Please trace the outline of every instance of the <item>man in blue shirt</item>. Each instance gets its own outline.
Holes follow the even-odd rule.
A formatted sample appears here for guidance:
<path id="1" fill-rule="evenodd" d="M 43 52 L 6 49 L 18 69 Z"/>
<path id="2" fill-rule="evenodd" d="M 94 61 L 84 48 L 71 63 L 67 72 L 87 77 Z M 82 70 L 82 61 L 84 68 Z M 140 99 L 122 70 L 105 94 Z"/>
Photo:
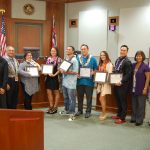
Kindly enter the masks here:
<path id="1" fill-rule="evenodd" d="M 69 69 L 69 70 L 65 72 L 65 71 L 61 69 L 62 70 L 60 70 L 63 75 L 62 86 L 63 93 L 64 99 L 65 110 L 67 114 L 71 114 L 69 115 L 74 116 L 75 112 L 76 98 L 76 91 L 77 77 L 79 66 L 78 67 L 78 62 L 76 58 L 76 56 L 74 56 L 74 52 L 75 50 L 73 46 L 68 46 L 66 52 L 66 56 L 67 54 L 66 60 L 70 62 L 71 64 L 72 62 L 72 66 Z M 72 121 L 73 118 L 71 117 L 70 116 L 69 121 Z"/>
<path id="2" fill-rule="evenodd" d="M 85 118 L 89 118 L 91 113 L 92 102 L 92 98 L 94 85 L 94 74 L 96 69 L 97 71 L 97 63 L 96 58 L 89 54 L 89 48 L 86 44 L 82 44 L 84 45 L 81 45 L 81 55 L 77 57 L 79 64 L 79 68 L 81 72 L 81 68 L 85 68 L 90 69 L 90 74 L 88 78 L 87 75 L 80 77 L 80 75 L 77 81 L 77 89 L 78 105 L 78 113 L 77 111 L 76 116 L 80 116 L 78 115 L 83 114 L 83 107 L 84 93 L 86 96 L 87 106 L 86 111 Z"/>

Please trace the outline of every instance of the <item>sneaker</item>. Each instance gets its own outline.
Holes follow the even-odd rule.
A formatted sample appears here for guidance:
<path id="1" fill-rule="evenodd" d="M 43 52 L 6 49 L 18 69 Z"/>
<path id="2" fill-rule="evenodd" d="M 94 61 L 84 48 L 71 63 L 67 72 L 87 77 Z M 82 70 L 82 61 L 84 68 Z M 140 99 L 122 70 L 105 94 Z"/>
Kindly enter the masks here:
<path id="1" fill-rule="evenodd" d="M 72 121 L 75 120 L 75 115 L 72 114 L 72 116 L 71 114 L 69 118 L 68 121 Z"/>
<path id="2" fill-rule="evenodd" d="M 79 116 L 84 113 L 82 111 L 78 111 L 75 115 L 75 116 Z"/>
<path id="3" fill-rule="evenodd" d="M 62 115 L 69 115 L 69 112 L 64 110 L 62 111 L 60 111 L 59 114 Z"/>
<path id="4" fill-rule="evenodd" d="M 90 113 L 86 113 L 85 116 L 85 118 L 88 118 L 92 115 Z"/>

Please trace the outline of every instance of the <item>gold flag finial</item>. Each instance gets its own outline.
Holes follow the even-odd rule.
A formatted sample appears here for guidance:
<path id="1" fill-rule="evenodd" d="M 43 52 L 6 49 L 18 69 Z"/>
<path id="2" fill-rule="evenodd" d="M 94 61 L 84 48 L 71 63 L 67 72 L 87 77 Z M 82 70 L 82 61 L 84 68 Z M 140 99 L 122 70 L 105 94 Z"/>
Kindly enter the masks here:
<path id="1" fill-rule="evenodd" d="M 5 9 L 0 9 L 0 13 L 4 14 L 5 13 Z"/>

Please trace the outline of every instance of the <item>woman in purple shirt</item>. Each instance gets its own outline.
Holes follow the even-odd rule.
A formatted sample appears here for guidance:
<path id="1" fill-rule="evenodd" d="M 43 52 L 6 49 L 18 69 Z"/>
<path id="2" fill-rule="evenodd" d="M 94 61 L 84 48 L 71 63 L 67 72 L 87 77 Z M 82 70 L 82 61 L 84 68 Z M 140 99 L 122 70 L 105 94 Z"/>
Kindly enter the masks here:
<path id="1" fill-rule="evenodd" d="M 133 94 L 132 99 L 132 110 L 131 123 L 135 123 L 136 126 L 139 126 L 143 124 L 143 122 L 145 115 L 145 107 L 148 90 L 149 82 L 149 72 L 150 70 L 147 64 L 144 63 L 145 57 L 145 55 L 143 51 L 137 51 L 134 58 L 136 62 L 132 64 L 133 70 L 133 85 L 132 90 Z"/>

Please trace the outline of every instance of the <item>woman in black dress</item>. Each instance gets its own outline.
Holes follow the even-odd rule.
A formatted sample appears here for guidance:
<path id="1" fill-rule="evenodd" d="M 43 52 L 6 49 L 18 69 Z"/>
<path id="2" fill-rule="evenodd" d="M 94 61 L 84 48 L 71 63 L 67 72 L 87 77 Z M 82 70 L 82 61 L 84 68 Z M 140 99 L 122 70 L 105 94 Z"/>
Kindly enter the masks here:
<path id="1" fill-rule="evenodd" d="M 53 74 L 51 74 L 47 75 L 45 83 L 47 91 L 48 98 L 49 102 L 49 108 L 47 112 L 47 113 L 52 114 L 57 113 L 57 109 L 58 101 L 60 97 L 59 88 L 59 77 L 58 79 L 59 72 L 58 68 L 60 64 L 62 61 L 63 60 L 59 57 L 58 56 L 58 50 L 55 46 L 55 48 L 52 48 L 50 52 L 50 56 L 48 58 L 46 62 L 46 64 L 52 64 L 54 65 Z"/>

